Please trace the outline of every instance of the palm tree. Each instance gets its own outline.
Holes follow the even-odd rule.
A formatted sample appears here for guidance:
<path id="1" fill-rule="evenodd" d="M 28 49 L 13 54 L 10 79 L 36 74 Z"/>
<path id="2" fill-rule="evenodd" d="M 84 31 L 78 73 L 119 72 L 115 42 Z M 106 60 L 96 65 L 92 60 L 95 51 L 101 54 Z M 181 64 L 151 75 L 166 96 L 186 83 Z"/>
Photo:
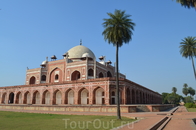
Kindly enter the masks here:
<path id="1" fill-rule="evenodd" d="M 175 95 L 177 91 L 177 88 L 175 87 L 173 87 L 172 90 Z"/>
<path id="2" fill-rule="evenodd" d="M 196 8 L 196 0 L 175 0 L 182 5 L 182 6 L 190 8 L 193 7 L 191 8 Z"/>
<path id="3" fill-rule="evenodd" d="M 189 92 L 188 88 L 183 88 L 183 93 L 186 97 L 187 96 Z"/>
<path id="4" fill-rule="evenodd" d="M 174 103 L 177 103 L 175 101 L 177 89 L 176 87 L 172 87 L 172 90 L 174 94 Z"/>
<path id="5" fill-rule="evenodd" d="M 189 86 L 188 91 L 191 96 L 194 96 L 195 95 L 195 91 L 191 86 L 190 88 Z"/>
<path id="6" fill-rule="evenodd" d="M 186 88 L 188 87 L 188 84 L 186 83 L 184 83 L 183 87 Z"/>
<path id="7" fill-rule="evenodd" d="M 110 16 L 109 17 L 108 19 L 103 19 L 104 21 L 104 23 L 102 24 L 104 28 L 104 30 L 102 33 L 104 36 L 105 41 L 108 41 L 109 45 L 111 42 L 115 47 L 116 45 L 116 79 L 117 103 L 117 119 L 121 119 L 120 110 L 119 90 L 119 80 L 118 63 L 118 54 L 119 46 L 120 48 L 123 44 L 124 43 L 129 43 L 129 42 L 132 38 L 132 32 L 134 29 L 135 23 L 134 23 L 131 21 L 133 20 L 128 18 L 132 15 L 125 14 L 125 11 L 117 10 L 115 10 L 114 14 L 110 13 L 106 13 Z"/>
<path id="8" fill-rule="evenodd" d="M 194 63 L 193 57 L 195 57 L 196 55 L 196 37 L 192 37 L 188 36 L 189 37 L 185 37 L 182 41 L 181 43 L 180 41 L 181 46 L 180 44 L 180 53 L 181 53 L 183 57 L 188 58 L 192 60 L 192 64 L 194 72 L 195 80 L 196 78 L 196 73 Z"/>

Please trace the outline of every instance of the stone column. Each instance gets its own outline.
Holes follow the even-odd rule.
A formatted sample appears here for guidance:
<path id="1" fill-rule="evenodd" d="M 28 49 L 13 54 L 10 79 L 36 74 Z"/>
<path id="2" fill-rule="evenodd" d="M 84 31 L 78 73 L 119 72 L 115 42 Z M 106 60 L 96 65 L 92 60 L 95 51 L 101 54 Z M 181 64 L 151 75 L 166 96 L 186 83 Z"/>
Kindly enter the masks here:
<path id="1" fill-rule="evenodd" d="M 54 91 L 53 88 L 50 92 L 50 105 L 53 105 L 53 95 Z"/>
<path id="2" fill-rule="evenodd" d="M 110 91 L 109 90 L 110 86 L 108 85 L 109 84 L 105 85 L 105 103 L 106 105 L 110 105 Z"/>
<path id="3" fill-rule="evenodd" d="M 89 92 L 89 98 L 88 96 L 89 100 L 89 104 L 92 105 L 93 103 L 93 97 L 95 96 L 93 92 L 92 86 L 90 86 L 88 90 Z"/>
<path id="4" fill-rule="evenodd" d="M 40 91 L 40 104 L 43 104 L 43 100 L 44 96 L 43 98 L 43 93 L 44 92 Z M 45 102 L 46 102 L 46 101 L 45 100 Z"/>
<path id="5" fill-rule="evenodd" d="M 62 104 L 65 104 L 65 91 L 62 91 Z"/>
<path id="6" fill-rule="evenodd" d="M 126 99 L 126 95 L 125 86 L 123 86 L 122 93 L 122 97 L 121 95 L 122 99 L 122 104 L 126 104 L 127 100 Z"/>
<path id="7" fill-rule="evenodd" d="M 75 90 L 74 95 L 74 104 L 77 104 L 75 105 L 79 104 L 79 100 L 81 100 L 81 96 L 80 98 L 79 95 L 77 94 L 79 94 L 78 90 Z"/>

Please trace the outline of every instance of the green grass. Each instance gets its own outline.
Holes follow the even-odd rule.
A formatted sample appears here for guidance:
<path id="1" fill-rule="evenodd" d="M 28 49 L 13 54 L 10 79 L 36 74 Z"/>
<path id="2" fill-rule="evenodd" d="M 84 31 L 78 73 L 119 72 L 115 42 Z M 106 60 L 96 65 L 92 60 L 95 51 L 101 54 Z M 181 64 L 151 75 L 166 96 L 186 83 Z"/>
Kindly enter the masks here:
<path id="1" fill-rule="evenodd" d="M 116 116 L 98 116 L 78 115 L 67 115 L 47 114 L 28 113 L 14 112 L 0 111 L 0 130 L 98 130 L 96 129 L 102 130 L 106 130 L 126 124 L 135 120 L 123 117 L 122 116 L 122 120 L 118 120 L 117 121 Z"/>
<path id="2" fill-rule="evenodd" d="M 186 109 L 190 112 L 196 112 L 196 108 L 188 108 Z"/>

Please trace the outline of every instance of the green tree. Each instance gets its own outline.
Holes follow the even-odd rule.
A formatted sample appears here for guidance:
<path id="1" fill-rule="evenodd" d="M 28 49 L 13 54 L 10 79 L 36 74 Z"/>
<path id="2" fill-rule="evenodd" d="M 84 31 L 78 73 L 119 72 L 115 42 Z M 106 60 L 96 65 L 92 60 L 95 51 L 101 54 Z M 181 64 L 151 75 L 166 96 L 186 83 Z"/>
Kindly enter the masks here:
<path id="1" fill-rule="evenodd" d="M 172 91 L 174 95 L 174 104 L 175 102 L 175 101 L 177 89 L 176 87 L 172 87 Z"/>
<path id="2" fill-rule="evenodd" d="M 121 119 L 120 108 L 119 91 L 119 82 L 118 61 L 118 54 L 119 46 L 120 48 L 123 44 L 124 43 L 129 43 L 130 40 L 132 40 L 132 32 L 134 29 L 135 23 L 132 22 L 132 19 L 128 18 L 132 15 L 125 14 L 125 11 L 117 10 L 115 10 L 114 14 L 110 13 L 107 13 L 109 17 L 108 19 L 103 19 L 104 21 L 104 23 L 102 24 L 104 28 L 104 30 L 102 33 L 103 36 L 104 34 L 104 38 L 109 44 L 112 43 L 116 48 L 116 78 L 117 102 L 117 119 Z"/>
<path id="3" fill-rule="evenodd" d="M 184 102 L 187 103 L 193 103 L 194 101 L 192 97 L 190 96 L 188 96 L 184 98 Z"/>
<path id="4" fill-rule="evenodd" d="M 195 91 L 191 86 L 190 88 L 189 86 L 188 91 L 191 96 L 194 96 L 195 95 Z"/>
<path id="5" fill-rule="evenodd" d="M 162 103 L 164 104 L 168 104 L 168 102 L 167 97 L 169 93 L 162 93 Z"/>
<path id="6" fill-rule="evenodd" d="M 173 86 L 172 91 L 175 95 L 177 91 L 177 89 L 178 88 L 174 87 Z"/>
<path id="7" fill-rule="evenodd" d="M 162 93 L 162 103 L 165 104 L 166 104 L 170 103 L 179 104 L 180 101 L 183 100 L 183 97 L 180 95 L 172 93 Z"/>
<path id="8" fill-rule="evenodd" d="M 188 58 L 192 60 L 192 64 L 194 72 L 195 80 L 196 78 L 196 73 L 194 63 L 193 57 L 195 57 L 196 55 L 196 37 L 192 37 L 188 36 L 189 37 L 185 37 L 182 41 L 181 43 L 180 41 L 181 46 L 180 44 L 180 53 L 181 53 L 183 57 Z"/>
<path id="9" fill-rule="evenodd" d="M 190 8 L 196 8 L 196 0 L 176 0 L 176 2 L 180 3 L 182 6 Z"/>
<path id="10" fill-rule="evenodd" d="M 175 96 L 171 94 L 169 95 L 168 95 L 167 99 L 170 104 L 174 104 L 175 102 Z"/>
<path id="11" fill-rule="evenodd" d="M 188 87 L 188 84 L 186 83 L 184 83 L 183 87 L 186 88 Z"/>
<path id="12" fill-rule="evenodd" d="M 182 91 L 185 96 L 187 96 L 189 92 L 188 89 L 189 88 L 183 88 L 183 90 Z"/>

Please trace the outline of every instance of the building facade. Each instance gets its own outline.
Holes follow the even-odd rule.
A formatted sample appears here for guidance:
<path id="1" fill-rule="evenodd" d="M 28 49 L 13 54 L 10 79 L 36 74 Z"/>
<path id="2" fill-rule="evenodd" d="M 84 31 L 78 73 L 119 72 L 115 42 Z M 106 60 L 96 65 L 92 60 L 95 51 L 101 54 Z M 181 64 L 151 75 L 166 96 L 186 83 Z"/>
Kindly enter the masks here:
<path id="1" fill-rule="evenodd" d="M 25 85 L 14 86 L 4 87 L 0 87 L 0 104 L 28 104 L 51 105 L 109 105 L 116 104 L 116 83 L 115 78 L 116 76 L 115 67 L 111 65 L 111 61 L 106 62 L 104 56 L 100 57 L 98 62 L 93 52 L 88 48 L 82 45 L 79 45 L 72 48 L 67 52 L 63 55 L 63 59 L 57 60 L 55 55 L 51 57 L 51 61 L 48 61 L 48 58 L 42 62 L 39 68 L 31 69 L 26 70 L 26 76 Z M 121 104 L 161 104 L 161 96 L 160 94 L 127 79 L 125 75 L 119 73 L 120 95 L 120 100 Z"/>

